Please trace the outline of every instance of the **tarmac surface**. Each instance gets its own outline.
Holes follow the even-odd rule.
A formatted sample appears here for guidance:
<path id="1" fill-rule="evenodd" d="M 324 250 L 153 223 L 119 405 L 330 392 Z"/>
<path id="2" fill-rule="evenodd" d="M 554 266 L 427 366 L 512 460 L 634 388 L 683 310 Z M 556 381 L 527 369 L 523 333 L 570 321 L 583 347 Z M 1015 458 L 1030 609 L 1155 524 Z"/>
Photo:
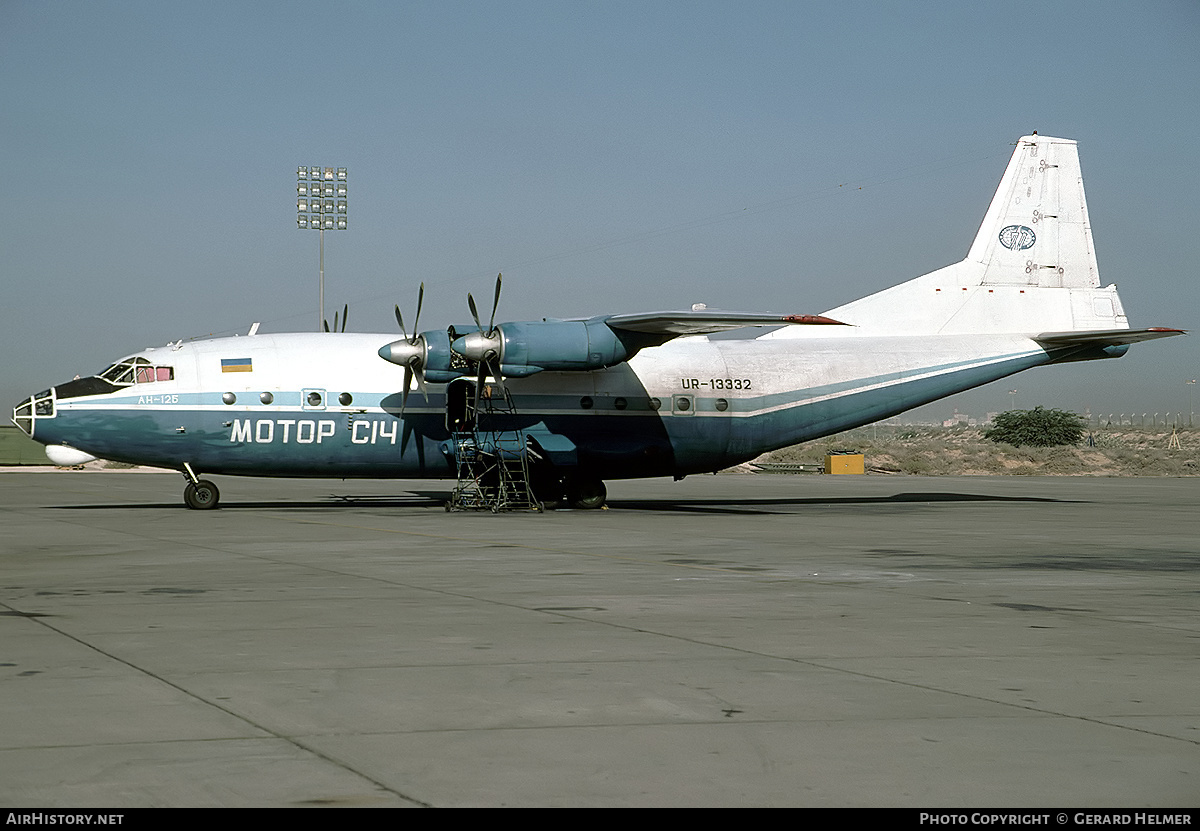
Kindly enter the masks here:
<path id="1" fill-rule="evenodd" d="M 611 510 L 447 515 L 440 506 L 445 483 L 220 479 L 222 509 L 192 512 L 181 505 L 182 477 L 171 473 L 0 473 L 0 805 L 8 808 L 183 806 L 788 806 L 1195 808 L 1200 802 L 1200 486 L 1196 479 L 952 478 L 731 475 L 609 483 Z"/>

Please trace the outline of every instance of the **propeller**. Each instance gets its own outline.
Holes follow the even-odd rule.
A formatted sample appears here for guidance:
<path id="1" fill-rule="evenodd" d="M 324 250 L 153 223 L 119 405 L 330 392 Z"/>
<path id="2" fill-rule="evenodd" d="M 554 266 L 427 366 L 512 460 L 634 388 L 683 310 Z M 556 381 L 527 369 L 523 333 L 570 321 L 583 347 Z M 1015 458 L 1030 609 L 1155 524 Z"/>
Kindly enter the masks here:
<path id="1" fill-rule="evenodd" d="M 503 333 L 494 325 L 502 283 L 502 275 L 498 275 L 496 285 L 492 312 L 487 329 L 483 328 L 473 296 L 468 292 L 468 305 L 479 332 L 467 335 L 455 341 L 451 347 L 454 351 L 473 362 L 481 364 L 490 364 L 502 357 L 503 347 Z M 493 368 L 498 370 L 492 373 L 499 381 L 498 362 Z"/>
<path id="2" fill-rule="evenodd" d="M 418 333 L 419 319 L 423 303 L 424 287 L 423 281 L 420 285 L 416 313 L 414 321 L 413 334 L 409 335 L 399 306 L 395 304 L 395 315 L 403 337 L 403 344 L 393 344 L 391 348 L 392 360 L 405 366 L 401 408 L 401 414 L 404 410 L 412 381 L 415 375 L 418 387 L 428 403 L 428 395 L 424 378 L 424 369 L 427 356 L 427 345 L 423 336 Z"/>
<path id="3" fill-rule="evenodd" d="M 348 304 L 345 304 L 341 319 L 341 325 L 339 330 L 338 317 L 336 310 L 335 317 L 333 326 L 331 330 L 328 320 L 323 320 L 324 332 L 345 332 L 348 319 Z"/>
<path id="4" fill-rule="evenodd" d="M 476 362 L 478 369 L 474 406 L 477 414 L 481 391 L 484 380 L 489 372 L 496 380 L 498 386 L 503 387 L 499 361 L 503 351 L 503 333 L 494 325 L 502 286 L 502 274 L 498 274 L 495 287 L 493 305 L 488 327 L 486 331 L 482 325 L 473 296 L 468 292 L 468 305 L 479 332 L 465 336 L 450 347 L 469 360 Z"/>

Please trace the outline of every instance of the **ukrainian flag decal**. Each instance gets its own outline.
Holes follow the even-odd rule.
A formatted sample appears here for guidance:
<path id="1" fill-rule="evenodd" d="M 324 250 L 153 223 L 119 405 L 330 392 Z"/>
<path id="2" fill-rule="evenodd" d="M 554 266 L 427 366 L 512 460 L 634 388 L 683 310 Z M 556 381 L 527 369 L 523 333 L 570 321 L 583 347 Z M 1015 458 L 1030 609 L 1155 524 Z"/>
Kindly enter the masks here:
<path id="1" fill-rule="evenodd" d="M 252 372 L 252 360 L 249 358 L 235 358 L 231 359 L 221 359 L 221 370 L 223 373 L 234 372 Z"/>

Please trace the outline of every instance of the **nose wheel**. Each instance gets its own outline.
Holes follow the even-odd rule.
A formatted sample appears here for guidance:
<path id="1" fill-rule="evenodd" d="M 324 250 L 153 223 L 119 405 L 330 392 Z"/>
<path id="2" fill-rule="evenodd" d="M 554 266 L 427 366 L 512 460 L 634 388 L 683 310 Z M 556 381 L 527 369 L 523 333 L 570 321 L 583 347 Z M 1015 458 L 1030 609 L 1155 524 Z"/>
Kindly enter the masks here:
<path id="1" fill-rule="evenodd" d="M 184 492 L 184 502 L 190 508 L 200 510 L 217 508 L 220 496 L 217 486 L 209 480 L 199 480 L 195 483 L 187 483 Z"/>
<path id="2" fill-rule="evenodd" d="M 187 507 L 198 510 L 215 509 L 218 505 L 220 497 L 219 489 L 213 482 L 197 478 L 190 465 L 185 463 L 184 475 L 187 480 L 183 496 Z"/>

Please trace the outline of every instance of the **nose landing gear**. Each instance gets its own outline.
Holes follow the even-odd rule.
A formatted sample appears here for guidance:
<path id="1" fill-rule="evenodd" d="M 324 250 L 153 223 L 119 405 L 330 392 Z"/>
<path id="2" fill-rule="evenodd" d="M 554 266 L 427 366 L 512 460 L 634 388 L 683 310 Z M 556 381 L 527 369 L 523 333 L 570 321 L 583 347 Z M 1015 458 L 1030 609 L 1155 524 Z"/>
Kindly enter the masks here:
<path id="1" fill-rule="evenodd" d="M 188 508 L 199 510 L 214 509 L 218 507 L 220 496 L 219 490 L 215 484 L 208 480 L 198 479 L 189 463 L 184 463 L 184 475 L 188 482 L 184 491 L 184 501 Z"/>
<path id="2" fill-rule="evenodd" d="M 190 483 L 185 487 L 184 498 L 185 504 L 191 509 L 213 509 L 218 506 L 219 498 L 219 490 L 215 484 L 207 480 L 199 480 L 195 483 Z"/>

